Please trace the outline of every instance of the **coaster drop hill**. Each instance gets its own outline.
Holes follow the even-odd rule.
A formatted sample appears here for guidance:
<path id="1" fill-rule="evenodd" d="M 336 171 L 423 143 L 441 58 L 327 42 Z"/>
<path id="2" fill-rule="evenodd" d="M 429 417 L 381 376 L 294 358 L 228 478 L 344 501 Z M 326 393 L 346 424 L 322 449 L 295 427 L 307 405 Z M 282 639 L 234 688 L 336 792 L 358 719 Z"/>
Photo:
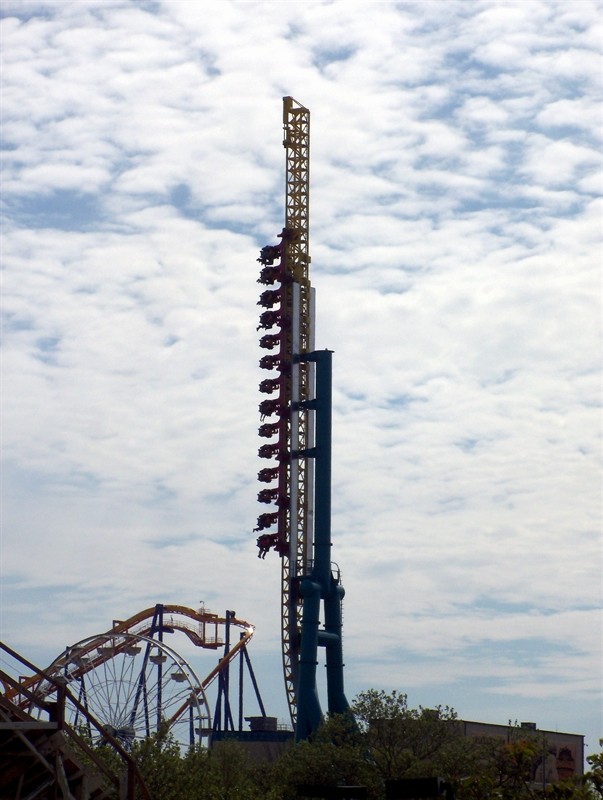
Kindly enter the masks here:
<path id="1" fill-rule="evenodd" d="M 329 714 L 346 712 L 349 706 L 344 692 L 342 638 L 342 602 L 344 594 L 339 569 L 331 560 L 331 469 L 332 351 L 314 349 L 315 300 L 309 277 L 309 178 L 310 112 L 291 97 L 283 98 L 284 146 L 286 150 L 286 186 L 285 225 L 276 244 L 263 247 L 258 258 L 261 268 L 258 281 L 263 287 L 258 304 L 263 308 L 259 318 L 260 347 L 268 352 L 260 358 L 260 367 L 269 373 L 258 388 L 267 397 L 260 402 L 260 438 L 268 440 L 259 447 L 259 456 L 270 462 L 257 473 L 260 483 L 267 485 L 258 492 L 258 500 L 271 508 L 259 514 L 256 530 L 260 558 L 274 549 L 281 559 L 281 616 L 282 650 L 285 686 L 296 742 L 308 738 L 319 726 L 323 716 L 316 681 L 318 647 L 326 651 L 327 701 Z M 319 621 L 322 604 L 324 625 Z"/>

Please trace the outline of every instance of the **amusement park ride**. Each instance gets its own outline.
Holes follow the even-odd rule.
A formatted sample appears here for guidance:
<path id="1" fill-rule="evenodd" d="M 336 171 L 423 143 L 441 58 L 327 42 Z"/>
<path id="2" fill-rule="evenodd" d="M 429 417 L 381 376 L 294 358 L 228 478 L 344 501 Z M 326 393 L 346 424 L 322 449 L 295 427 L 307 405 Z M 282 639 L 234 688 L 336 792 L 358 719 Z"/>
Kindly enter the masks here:
<path id="1" fill-rule="evenodd" d="M 180 745 L 208 744 L 217 731 L 241 731 L 243 726 L 243 669 L 247 666 L 262 717 L 266 716 L 247 649 L 255 627 L 228 610 L 223 618 L 201 607 L 197 610 L 178 605 L 159 604 L 122 621 L 115 620 L 110 630 L 84 639 L 68 647 L 44 671 L 44 678 L 35 673 L 20 680 L 18 687 L 7 687 L 5 694 L 19 709 L 35 714 L 35 706 L 56 694 L 57 684 L 66 685 L 79 704 L 70 709 L 67 722 L 74 728 L 85 728 L 90 741 L 95 743 L 101 739 L 86 720 L 87 713 L 101 722 L 104 730 L 128 749 L 134 740 L 148 737 L 166 727 Z M 200 680 L 188 662 L 165 640 L 167 634 L 183 633 L 195 647 L 212 650 L 223 650 L 223 655 L 205 677 Z M 230 702 L 230 665 L 239 657 L 239 720 L 236 728 Z M 206 691 L 217 678 L 218 687 L 213 722 Z M 231 634 L 238 629 L 238 640 Z"/>
<path id="2" fill-rule="evenodd" d="M 309 173 L 310 111 L 288 96 L 283 99 L 284 146 L 286 150 L 286 185 L 285 226 L 279 235 L 280 243 L 261 248 L 259 284 L 270 287 L 262 291 L 258 304 L 263 308 L 258 329 L 269 331 L 260 337 L 260 347 L 271 352 L 260 359 L 260 367 L 278 376 L 262 380 L 258 389 L 271 397 L 260 401 L 260 437 L 270 440 L 259 448 L 259 457 L 271 460 L 272 465 L 259 470 L 258 480 L 270 486 L 259 491 L 258 500 L 273 507 L 271 511 L 260 513 L 257 524 L 259 555 L 262 559 L 273 547 L 281 559 L 283 669 L 288 703 L 297 741 L 305 739 L 319 726 L 322 716 L 316 681 L 317 653 L 319 645 L 326 650 L 328 713 L 344 713 L 348 707 L 343 685 L 342 628 L 342 601 L 344 594 L 338 567 L 331 562 L 331 412 L 332 352 L 314 350 L 315 301 L 309 277 Z M 319 619 L 321 600 L 324 604 L 324 625 L 321 629 Z"/>
<path id="3" fill-rule="evenodd" d="M 297 742 L 308 738 L 319 726 L 323 716 L 317 688 L 318 648 L 325 649 L 328 713 L 344 713 L 349 707 L 344 693 L 342 639 L 342 602 L 344 594 L 339 569 L 331 560 L 331 414 L 332 352 L 314 349 L 315 302 L 309 276 L 309 110 L 290 97 L 283 98 L 284 146 L 286 150 L 286 188 L 285 223 L 277 244 L 264 246 L 260 253 L 260 347 L 268 352 L 260 358 L 260 367 L 270 373 L 258 386 L 262 394 L 259 456 L 271 463 L 259 470 L 259 502 L 270 508 L 260 513 L 255 531 L 261 559 L 274 549 L 281 561 L 281 615 L 282 655 L 286 696 Z M 0 750 L 21 739 L 32 753 L 35 749 L 22 731 L 62 725 L 76 737 L 83 732 L 91 744 L 109 739 L 125 758 L 135 739 L 148 737 L 167 727 L 180 745 L 209 744 L 212 737 L 228 731 L 243 733 L 243 674 L 247 667 L 261 715 L 247 718 L 260 731 L 277 733 L 275 718 L 267 717 L 246 648 L 255 628 L 228 610 L 223 618 L 203 608 L 158 604 L 122 621 L 114 621 L 110 629 L 66 648 L 46 670 L 38 670 L 0 642 L 0 647 L 31 668 L 30 674 L 17 680 L 0 669 L 0 730 L 10 732 Z M 224 653 L 202 681 L 165 638 L 175 632 L 183 633 L 194 646 Z M 230 667 L 238 657 L 238 725 L 230 707 Z M 213 720 L 205 691 L 216 679 L 218 688 Z M 39 722 L 42 716 L 60 704 L 64 721 Z"/>

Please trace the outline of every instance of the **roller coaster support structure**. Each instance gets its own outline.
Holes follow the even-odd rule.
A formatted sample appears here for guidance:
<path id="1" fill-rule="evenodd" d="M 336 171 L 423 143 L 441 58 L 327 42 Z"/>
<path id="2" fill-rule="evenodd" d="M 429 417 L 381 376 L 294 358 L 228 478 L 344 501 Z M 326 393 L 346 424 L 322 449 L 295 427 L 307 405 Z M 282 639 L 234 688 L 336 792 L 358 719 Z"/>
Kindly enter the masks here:
<path id="1" fill-rule="evenodd" d="M 282 241 L 261 248 L 259 259 L 261 292 L 258 304 L 263 309 L 259 315 L 260 347 L 270 352 L 260 358 L 259 366 L 270 373 L 258 386 L 264 398 L 259 404 L 261 424 L 257 432 L 263 441 L 257 455 L 272 462 L 257 473 L 262 486 L 257 500 L 271 509 L 259 514 L 256 531 L 260 559 L 273 549 L 281 558 L 281 626 L 283 665 L 287 700 L 298 740 L 306 738 L 317 728 L 322 717 L 316 685 L 317 648 L 324 645 L 326 652 L 329 713 L 347 710 L 343 687 L 341 640 L 341 605 L 343 594 L 338 568 L 331 569 L 330 505 L 331 501 L 331 352 L 314 349 L 315 294 L 309 276 L 309 183 L 310 111 L 289 96 L 283 100 L 284 146 L 286 150 L 286 184 L 285 225 L 278 237 Z M 319 630 L 320 601 L 324 601 L 324 627 Z"/>
<path id="2" fill-rule="evenodd" d="M 310 572 L 301 578 L 299 589 L 303 607 L 302 614 L 297 699 L 296 742 L 308 738 L 319 726 L 322 716 L 316 683 L 316 674 L 318 647 L 324 645 L 326 652 L 327 687 L 328 710 L 330 714 L 344 713 L 349 707 L 344 693 L 342 639 L 342 600 L 345 593 L 340 581 L 339 571 L 333 572 L 331 558 L 331 472 L 332 406 L 332 352 L 325 350 L 298 356 L 296 360 L 316 362 L 316 398 L 301 404 L 315 412 L 315 446 L 309 450 L 291 453 L 293 458 L 313 458 L 315 462 L 314 477 L 315 515 L 313 559 Z M 321 599 L 324 603 L 324 629 L 319 629 Z"/>

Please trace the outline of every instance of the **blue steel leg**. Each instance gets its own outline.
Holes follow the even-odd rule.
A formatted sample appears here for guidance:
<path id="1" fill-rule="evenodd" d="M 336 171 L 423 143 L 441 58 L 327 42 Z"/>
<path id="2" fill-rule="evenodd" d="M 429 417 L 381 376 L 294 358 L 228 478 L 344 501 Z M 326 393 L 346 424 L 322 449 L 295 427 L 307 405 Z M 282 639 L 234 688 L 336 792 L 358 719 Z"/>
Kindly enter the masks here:
<path id="1" fill-rule="evenodd" d="M 326 597 L 329 591 L 331 576 L 331 463 L 332 437 L 332 351 L 324 350 L 311 354 L 316 363 L 315 441 L 315 472 L 314 476 L 315 492 L 314 564 L 312 572 L 312 579 L 320 584 L 322 598 Z"/>
<path id="2" fill-rule="evenodd" d="M 328 712 L 332 714 L 341 714 L 349 711 L 349 705 L 344 692 L 342 633 L 342 600 L 345 593 L 344 588 L 331 577 L 331 590 L 324 603 L 325 609 L 325 631 L 329 638 L 325 641 L 326 657 Z"/>
<path id="3" fill-rule="evenodd" d="M 322 718 L 322 713 L 317 691 L 316 678 L 320 600 L 320 585 L 308 579 L 304 579 L 301 584 L 300 589 L 303 599 L 303 608 L 301 628 L 301 639 L 298 675 L 297 700 L 298 709 L 295 736 L 296 742 L 307 739 L 320 725 Z"/>
<path id="4" fill-rule="evenodd" d="M 320 725 L 322 715 L 316 684 L 317 651 L 319 645 L 326 648 L 328 713 L 345 713 L 349 707 L 344 691 L 343 677 L 342 628 L 341 607 L 344 589 L 331 573 L 331 460 L 332 420 L 332 352 L 325 350 L 307 354 L 303 358 L 316 362 L 316 396 L 311 406 L 315 409 L 315 448 L 305 456 L 315 458 L 314 490 L 315 504 L 315 520 L 312 573 L 301 582 L 300 591 L 303 603 L 297 697 L 298 715 L 296 729 L 296 742 L 308 738 Z M 319 630 L 320 601 L 324 599 L 325 621 L 324 630 Z"/>

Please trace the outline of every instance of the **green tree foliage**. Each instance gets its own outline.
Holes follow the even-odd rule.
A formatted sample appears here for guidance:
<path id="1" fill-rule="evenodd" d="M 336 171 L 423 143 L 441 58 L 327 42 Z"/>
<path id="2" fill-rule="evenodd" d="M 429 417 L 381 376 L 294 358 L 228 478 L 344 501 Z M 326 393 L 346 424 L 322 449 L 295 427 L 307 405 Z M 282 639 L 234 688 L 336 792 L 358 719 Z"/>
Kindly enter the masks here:
<path id="1" fill-rule="evenodd" d="M 536 768 L 541 758 L 542 750 L 542 743 L 533 738 L 513 738 L 496 749 L 494 761 L 494 768 L 496 772 L 497 784 L 500 790 L 498 795 L 504 800 L 514 800 L 518 798 L 536 796 L 531 793 L 531 785 Z"/>
<path id="2" fill-rule="evenodd" d="M 603 798 L 603 739 L 599 739 L 599 745 L 602 749 L 599 753 L 593 754 L 587 757 L 587 762 L 591 768 L 587 774 L 586 778 L 592 790 L 594 796 L 601 798 Z"/>
<path id="3" fill-rule="evenodd" d="M 540 734 L 531 735 L 524 730 L 510 725 L 510 737 L 508 741 L 492 738 L 465 740 L 477 757 L 474 767 L 465 778 L 456 781 L 457 790 L 456 794 L 457 800 L 529 800 L 595 800 L 589 776 L 570 778 L 544 787 L 534 780 L 535 771 L 542 761 L 543 753 L 547 751 L 547 744 Z"/>
<path id="4" fill-rule="evenodd" d="M 185 770 L 185 763 L 181 757 L 180 748 L 168 732 L 161 730 L 153 736 L 134 743 L 131 752 L 139 767 L 146 785 L 153 800 L 174 800 L 179 797 L 184 797 L 187 781 Z"/>
<path id="5" fill-rule="evenodd" d="M 436 777 L 446 764 L 446 772 L 463 773 L 466 748 L 459 743 L 457 715 L 452 708 L 439 706 L 434 709 L 409 709 L 406 695 L 395 691 L 390 694 L 374 689 L 359 694 L 353 704 L 353 711 L 370 757 L 383 779 L 396 779 L 412 777 Z"/>
<path id="6" fill-rule="evenodd" d="M 298 784 L 307 783 L 322 786 L 326 786 L 338 784 L 367 786 L 370 800 L 380 800 L 383 796 L 383 784 L 377 772 L 367 758 L 366 745 L 351 716 L 345 715 L 335 715 L 324 722 L 310 741 L 301 742 L 287 751 L 279 762 L 278 773 L 280 781 L 278 799 L 291 800 L 296 797 L 295 788 Z"/>
<path id="7" fill-rule="evenodd" d="M 544 788 L 533 781 L 535 767 L 541 762 L 547 746 L 541 734 L 533 735 L 524 729 L 512 726 L 507 738 L 466 738 L 456 714 L 450 707 L 411 709 L 403 693 L 369 690 L 359 694 L 352 706 L 353 714 L 327 718 L 310 741 L 290 745 L 275 763 L 253 763 L 243 745 L 234 741 L 219 742 L 210 750 L 199 747 L 184 753 L 166 732 L 134 745 L 132 750 L 154 800 L 296 800 L 296 786 L 303 783 L 326 786 L 346 784 L 367 786 L 369 800 L 384 800 L 386 779 L 442 776 L 454 786 L 457 800 L 595 800 L 603 798 L 603 753 L 588 757 L 590 770 L 584 777 L 562 781 Z"/>
<path id="8" fill-rule="evenodd" d="M 271 796 L 266 792 L 259 777 L 244 748 L 237 742 L 221 742 L 211 750 L 196 746 L 184 754 L 170 735 L 159 734 L 135 744 L 132 751 L 153 800 L 267 800 Z"/>

